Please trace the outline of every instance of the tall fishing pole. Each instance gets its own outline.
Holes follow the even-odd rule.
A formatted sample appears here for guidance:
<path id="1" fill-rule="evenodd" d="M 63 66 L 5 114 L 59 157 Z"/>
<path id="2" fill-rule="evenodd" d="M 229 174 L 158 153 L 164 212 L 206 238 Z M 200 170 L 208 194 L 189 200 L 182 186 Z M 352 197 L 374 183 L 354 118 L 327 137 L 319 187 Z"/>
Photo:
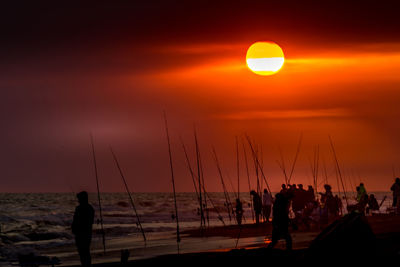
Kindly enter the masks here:
<path id="1" fill-rule="evenodd" d="M 343 191 L 345 198 L 347 206 L 348 206 L 348 201 L 345 188 L 344 185 L 341 172 L 340 169 L 340 168 L 337 157 L 333 143 L 330 135 L 329 134 L 329 138 L 333 154 L 334 154 L 334 158 L 336 163 L 336 167 L 340 178 L 343 189 Z"/>
<path id="2" fill-rule="evenodd" d="M 135 214 L 137 220 L 137 224 L 139 225 L 145 244 L 147 240 L 145 234 L 145 233 L 143 228 L 139 217 L 137 211 L 132 197 L 130 191 L 123 173 L 118 161 L 118 160 L 111 146 L 110 145 L 110 150 L 113 157 L 115 163 L 119 171 L 121 177 L 125 186 L 125 188 L 129 197 L 130 201 L 131 204 Z"/>
<path id="3" fill-rule="evenodd" d="M 242 140 L 243 152 L 245 160 L 246 171 L 248 182 L 249 193 L 250 201 L 249 201 L 251 209 L 252 215 L 252 219 L 254 222 L 254 212 L 252 202 L 252 197 L 250 193 L 251 191 L 251 187 L 249 171 L 247 157 L 247 155 L 244 142 L 242 138 Z"/>
<path id="4" fill-rule="evenodd" d="M 195 127 L 194 130 L 194 134 L 196 153 L 197 173 L 198 183 L 199 189 L 198 187 L 199 198 L 200 210 L 201 222 L 201 226 L 200 224 L 201 231 L 203 231 L 203 227 L 205 227 L 205 218 L 203 209 L 202 190 L 201 170 L 200 161 L 200 154 L 197 136 L 196 129 Z"/>
<path id="5" fill-rule="evenodd" d="M 218 216 L 218 218 L 222 223 L 225 227 L 225 223 L 223 219 L 223 218 L 219 212 L 218 208 L 216 206 L 211 198 L 207 192 L 204 186 L 204 183 L 203 185 L 203 191 L 206 198 L 208 198 L 213 207 L 216 212 Z"/>
<path id="6" fill-rule="evenodd" d="M 225 200 L 225 205 L 227 209 L 228 217 L 229 215 L 229 220 L 231 221 L 231 204 L 229 195 L 227 191 L 226 186 L 224 181 L 222 172 L 218 158 L 214 147 L 212 147 L 214 158 L 218 171 L 223 189 Z"/>
<path id="7" fill-rule="evenodd" d="M 281 158 L 281 162 L 277 161 L 284 175 L 285 179 L 285 184 L 288 185 L 289 183 L 289 178 L 287 174 L 286 169 L 285 163 L 282 151 L 280 147 L 279 146 L 279 150 Z"/>
<path id="8" fill-rule="evenodd" d="M 261 167 L 263 170 L 264 166 L 264 159 L 262 146 L 260 143 L 260 149 Z M 260 195 L 262 195 L 263 191 L 263 180 L 261 180 L 260 191 Z"/>
<path id="9" fill-rule="evenodd" d="M 198 196 L 197 187 L 195 182 L 196 178 L 191 164 L 187 153 L 186 147 L 184 144 L 183 140 L 181 139 L 182 146 L 185 154 L 186 162 L 187 163 L 186 165 L 191 175 L 194 186 L 196 192 L 197 198 L 199 198 Z M 208 195 L 203 182 L 203 191 L 206 198 L 208 198 L 213 207 L 216 212 L 218 216 L 218 218 L 223 224 L 225 227 L 225 224 L 223 220 L 223 218 L 220 214 L 218 210 L 210 196 Z"/>
<path id="10" fill-rule="evenodd" d="M 266 178 L 264 173 L 263 168 L 262 168 L 254 149 L 250 139 L 249 136 L 246 135 L 246 138 L 250 147 L 254 158 L 256 162 L 256 163 L 260 169 L 265 183 L 266 183 L 267 189 L 270 195 L 272 195 L 272 193 L 270 189 L 269 184 Z"/>
<path id="11" fill-rule="evenodd" d="M 204 196 L 204 207 L 206 216 L 207 222 L 208 228 L 209 226 L 209 210 L 207 204 L 206 190 L 205 189 L 204 173 L 202 161 L 201 155 L 199 153 L 199 158 L 201 174 L 202 188 Z M 204 227 L 205 225 L 205 220 L 204 222 Z"/>
<path id="12" fill-rule="evenodd" d="M 190 162 L 186 147 L 181 137 L 180 139 L 185 156 L 186 162 L 186 164 L 190 172 L 192 180 L 196 195 L 196 196 L 199 201 L 199 195 L 195 179 L 195 175 Z"/>
<path id="13" fill-rule="evenodd" d="M 259 174 L 259 168 L 257 163 L 255 159 L 255 155 L 253 154 L 258 154 L 258 149 L 256 146 L 256 150 L 252 150 L 252 153 L 251 154 L 253 159 L 254 169 L 255 167 L 256 181 L 256 191 L 258 195 L 260 192 Z"/>
<path id="14" fill-rule="evenodd" d="M 95 151 L 93 137 L 91 133 L 90 135 L 91 143 L 93 159 L 95 174 L 96 182 L 98 197 L 98 201 L 100 217 L 101 232 L 102 236 L 103 250 L 104 254 L 106 254 L 105 235 L 105 233 L 103 223 L 102 209 L 101 205 L 101 201 L 99 185 L 98 173 L 97 166 Z"/>
<path id="15" fill-rule="evenodd" d="M 168 128 L 168 124 L 166 114 L 164 110 L 164 116 L 166 133 L 167 141 L 168 145 L 169 159 L 171 174 L 172 183 L 174 199 L 175 213 L 176 223 L 177 227 L 176 229 L 177 237 L 177 241 L 178 255 L 179 253 L 179 244 L 181 240 L 180 238 L 179 223 L 178 211 L 176 198 L 175 181 L 173 166 L 171 149 L 169 133 Z"/>
<path id="16" fill-rule="evenodd" d="M 238 139 L 236 135 L 235 139 L 236 143 L 236 155 L 237 173 L 237 183 L 238 181 L 237 201 L 241 202 L 240 201 L 240 173 L 239 158 L 239 154 Z M 239 232 L 236 241 L 235 248 L 237 248 L 241 233 L 242 229 L 242 225 L 243 224 L 239 223 L 238 211 L 236 207 L 237 222 L 239 225 Z"/>
<path id="17" fill-rule="evenodd" d="M 239 159 L 239 155 L 238 140 L 236 135 L 236 157 L 237 173 L 238 191 L 237 190 L 238 194 L 237 192 L 238 199 L 240 199 L 240 172 Z"/>
<path id="18" fill-rule="evenodd" d="M 258 157 L 258 145 L 255 149 L 253 154 L 252 154 L 255 167 L 257 183 L 256 184 L 257 190 L 257 194 L 260 194 L 261 191 L 259 177 L 259 168 L 260 168 L 255 159 Z"/>
<path id="19" fill-rule="evenodd" d="M 314 153 L 314 184 L 315 190 L 317 190 L 318 184 L 319 165 L 319 145 L 315 148 Z"/>
<path id="20" fill-rule="evenodd" d="M 328 176 L 327 172 L 326 165 L 324 157 L 322 158 L 323 162 L 324 172 L 325 180 L 325 184 L 328 184 Z"/>
<path id="21" fill-rule="evenodd" d="M 301 135 L 300 135 L 298 144 L 297 149 L 294 160 L 291 171 L 289 177 L 288 182 L 290 183 L 292 176 L 293 175 L 295 166 L 297 161 L 301 146 L 303 137 L 303 136 L 302 132 Z"/>
<path id="22" fill-rule="evenodd" d="M 348 179 L 352 190 L 350 191 L 356 194 L 356 184 L 358 183 L 354 182 L 356 183 L 353 183 L 354 177 L 354 173 L 353 169 L 350 169 L 351 175 L 351 177 L 349 174 L 349 179 Z"/>

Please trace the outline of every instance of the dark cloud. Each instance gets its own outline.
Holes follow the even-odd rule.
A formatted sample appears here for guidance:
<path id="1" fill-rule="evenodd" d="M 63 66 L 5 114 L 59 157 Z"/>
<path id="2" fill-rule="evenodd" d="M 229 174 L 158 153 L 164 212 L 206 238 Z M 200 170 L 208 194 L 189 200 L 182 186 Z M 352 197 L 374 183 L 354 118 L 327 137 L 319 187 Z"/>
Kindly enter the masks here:
<path id="1" fill-rule="evenodd" d="M 101 46 L 109 43 L 130 42 L 134 43 L 157 44 L 180 42 L 227 41 L 241 40 L 263 35 L 268 36 L 294 36 L 298 39 L 303 36 L 302 41 L 324 40 L 339 43 L 355 41 L 389 41 L 398 40 L 397 30 L 400 24 L 397 14 L 396 1 L 341 1 L 112 1 L 90 3 L 66 2 L 62 3 L 53 1 L 35 2 L 30 1 L 7 4 L 2 4 L 1 19 L 2 45 L 25 54 L 33 50 L 50 49 L 56 47 L 81 46 Z"/>

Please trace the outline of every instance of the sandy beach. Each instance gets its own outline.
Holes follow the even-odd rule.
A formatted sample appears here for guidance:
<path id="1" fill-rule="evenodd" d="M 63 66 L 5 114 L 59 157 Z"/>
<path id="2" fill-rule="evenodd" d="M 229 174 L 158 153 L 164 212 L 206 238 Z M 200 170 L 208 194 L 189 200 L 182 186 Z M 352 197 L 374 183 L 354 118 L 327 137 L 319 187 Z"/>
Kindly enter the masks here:
<path id="1" fill-rule="evenodd" d="M 238 226 L 214 227 L 204 230 L 202 234 L 199 228 L 182 232 L 182 240 L 180 244 L 180 251 L 178 255 L 175 239 L 171 241 L 169 254 L 163 249 L 163 255 L 155 255 L 156 247 L 130 249 L 131 255 L 128 266 L 151 266 L 159 264 L 177 264 L 182 266 L 193 263 L 200 264 L 227 264 L 238 266 L 249 262 L 267 260 L 272 262 L 277 261 L 287 264 L 298 262 L 308 262 L 310 257 L 308 248 L 320 231 L 292 231 L 293 245 L 293 251 L 285 251 L 285 241 L 280 241 L 275 249 L 267 249 L 271 234 L 271 223 L 263 223 L 259 225 L 249 224 L 243 225 L 241 230 Z M 376 248 L 373 255 L 368 254 L 364 255 L 358 253 L 348 260 L 356 260 L 359 256 L 363 259 L 400 259 L 400 243 L 400 216 L 381 214 L 382 215 L 366 216 L 367 220 L 376 238 Z M 105 256 L 98 250 L 92 254 L 94 266 L 120 266 L 120 251 L 116 249 L 109 252 Z M 79 261 L 73 261 L 71 257 L 69 262 L 63 266 L 72 266 L 79 265 Z M 240 238 L 237 247 L 235 247 L 239 231 L 240 229 Z M 146 256 L 146 249 L 152 254 L 152 256 Z"/>

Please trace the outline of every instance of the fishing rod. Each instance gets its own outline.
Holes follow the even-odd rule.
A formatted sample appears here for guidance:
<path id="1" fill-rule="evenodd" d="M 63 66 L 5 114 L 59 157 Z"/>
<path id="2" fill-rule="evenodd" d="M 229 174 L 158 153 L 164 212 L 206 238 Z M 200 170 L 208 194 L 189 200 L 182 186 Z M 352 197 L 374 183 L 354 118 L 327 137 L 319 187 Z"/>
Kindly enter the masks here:
<path id="1" fill-rule="evenodd" d="M 101 205 L 101 201 L 99 185 L 98 172 L 96 159 L 94 143 L 93 138 L 93 136 L 90 132 L 90 136 L 92 151 L 93 159 L 95 174 L 96 182 L 98 197 L 98 201 L 100 217 L 101 232 L 102 236 L 103 250 L 104 254 L 106 254 L 105 235 L 105 233 L 103 223 L 102 209 Z"/>
<path id="2" fill-rule="evenodd" d="M 232 191 L 227 190 L 227 194 L 229 198 L 229 202 L 231 203 L 232 213 L 233 214 L 235 214 L 233 207 L 235 202 L 238 197 L 237 195 L 236 188 L 232 180 L 228 169 L 225 170 L 226 175 L 226 179 L 228 180 L 230 186 L 230 190 Z M 231 197 L 233 194 L 233 201 L 231 201 Z"/>
<path id="3" fill-rule="evenodd" d="M 176 199 L 175 180 L 173 166 L 171 149 L 169 133 L 168 128 L 168 124 L 166 114 L 164 110 L 164 117 L 166 133 L 167 141 L 168 145 L 169 159 L 171 174 L 172 183 L 174 199 L 175 213 L 176 222 L 177 226 L 176 230 L 177 236 L 177 241 L 178 255 L 179 253 L 179 244 L 181 240 L 180 236 L 179 225 L 179 221 L 177 203 Z"/>
<path id="4" fill-rule="evenodd" d="M 319 146 L 318 146 L 314 148 L 314 156 L 313 163 L 311 167 L 313 175 L 313 181 L 315 189 L 316 191 L 318 186 L 318 182 L 319 164 Z"/>
<path id="5" fill-rule="evenodd" d="M 261 143 L 259 146 L 260 146 L 260 150 L 261 166 L 262 170 L 264 167 L 264 162 L 263 151 Z M 263 192 L 262 187 L 263 189 L 263 179 L 261 181 L 260 190 L 260 194 L 261 196 Z"/>
<path id="6" fill-rule="evenodd" d="M 340 184 L 338 171 L 335 165 L 335 173 L 337 185 L 338 193 L 339 197 L 341 192 L 340 188 Z M 341 208 L 341 212 L 343 215 L 343 208 Z"/>
<path id="7" fill-rule="evenodd" d="M 236 190 L 229 173 L 227 170 L 226 174 L 226 177 L 229 182 L 230 188 L 232 193 L 234 197 L 234 201 L 231 201 L 230 197 L 229 196 L 230 192 L 228 191 L 227 190 L 227 194 L 229 198 L 230 206 L 231 204 L 232 215 L 235 215 L 235 213 L 236 213 L 234 208 L 234 204 L 231 203 L 235 203 L 237 198 L 238 198 L 237 193 L 236 195 Z M 234 218 L 237 222 L 237 217 L 235 216 L 234 217 Z M 244 216 L 243 217 L 244 219 Z"/>
<path id="8" fill-rule="evenodd" d="M 248 182 L 249 193 L 250 201 L 249 201 L 251 209 L 252 215 L 252 219 L 254 222 L 254 212 L 252 202 L 252 197 L 250 193 L 251 191 L 251 187 L 249 171 L 247 157 L 247 155 L 244 142 L 243 143 L 243 139 L 242 142 L 243 152 L 245 160 L 246 171 Z"/>
<path id="9" fill-rule="evenodd" d="M 288 183 L 292 182 L 291 181 L 292 176 L 294 172 L 295 166 L 297 161 L 301 146 L 303 137 L 303 136 L 302 132 L 300 135 L 298 144 L 294 160 L 291 171 L 289 176 Z"/>
<path id="10" fill-rule="evenodd" d="M 235 139 L 236 141 L 236 154 L 237 172 L 238 189 L 237 194 L 238 199 L 240 199 L 240 174 L 239 157 L 239 153 L 238 142 L 237 135 Z"/>
<path id="11" fill-rule="evenodd" d="M 225 227 L 225 223 L 223 219 L 223 218 L 219 212 L 216 206 L 211 198 L 207 192 L 204 186 L 204 183 L 203 186 L 203 191 L 206 198 L 208 198 L 213 207 L 216 212 L 218 216 L 218 218 L 222 223 Z"/>
<path id="12" fill-rule="evenodd" d="M 237 200 L 240 204 L 240 171 L 239 160 L 239 156 L 238 139 L 236 135 L 235 139 L 236 143 L 236 153 L 237 173 L 238 187 Z M 235 247 L 236 248 L 237 248 L 241 233 L 242 229 L 242 225 L 239 221 L 238 212 L 236 208 L 237 223 L 239 224 L 239 231 L 236 242 Z M 242 209 L 242 217 L 243 215 L 243 207 Z"/>
<path id="13" fill-rule="evenodd" d="M 223 189 L 225 200 L 225 206 L 226 206 L 230 222 L 232 220 L 231 215 L 231 210 L 230 206 L 232 205 L 230 201 L 229 195 L 227 192 L 226 186 L 224 181 L 222 172 L 218 158 L 214 147 L 212 147 L 214 158 L 218 171 Z"/>
<path id="14" fill-rule="evenodd" d="M 137 224 L 139 225 L 145 244 L 147 240 L 145 234 L 144 230 L 142 227 L 142 225 L 138 214 L 132 197 L 130 191 L 123 173 L 118 161 L 118 160 L 111 146 L 110 145 L 110 150 L 113 157 L 115 163 L 119 171 L 121 177 L 125 186 L 125 188 L 129 197 L 130 201 L 131 204 L 135 214 L 137 220 Z"/>
<path id="15" fill-rule="evenodd" d="M 289 183 L 289 179 L 287 175 L 285 164 L 285 163 L 282 151 L 280 147 L 279 146 L 279 150 L 281 158 L 281 162 L 280 163 L 277 159 L 278 164 L 280 167 L 284 175 L 285 179 L 285 184 L 288 185 Z"/>
<path id="16" fill-rule="evenodd" d="M 258 153 L 258 147 L 256 147 L 255 152 L 256 153 L 252 154 L 253 158 L 253 162 L 255 166 L 256 178 L 257 179 L 256 182 L 256 187 L 257 187 L 256 189 L 258 194 L 260 194 L 261 188 L 260 190 L 259 174 L 259 167 L 255 159 L 257 157 Z"/>
<path id="17" fill-rule="evenodd" d="M 249 137 L 249 136 L 246 135 L 246 138 L 250 147 L 254 158 L 257 164 L 260 169 L 261 173 L 265 183 L 266 183 L 267 188 L 268 192 L 272 195 L 272 193 L 270 189 L 269 184 L 266 178 L 262 167 L 261 166 L 257 156 L 255 153 L 253 146 Z"/>
<path id="18" fill-rule="evenodd" d="M 387 197 L 386 194 L 379 205 L 379 208 L 381 208 L 381 207 L 385 201 Z"/>
<path id="19" fill-rule="evenodd" d="M 186 161 L 186 165 L 191 175 L 194 186 L 196 193 L 198 199 L 199 199 L 198 194 L 197 186 L 195 181 L 197 178 L 195 175 L 187 153 L 186 147 L 183 142 L 182 139 L 181 141 L 185 155 Z M 223 219 L 211 198 L 205 189 L 204 184 L 203 182 L 203 191 L 206 198 L 208 198 L 214 209 L 217 213 L 218 214 L 218 218 L 223 224 L 225 226 Z"/>
<path id="20" fill-rule="evenodd" d="M 205 197 L 204 198 L 204 207 L 206 215 L 207 223 L 207 224 L 209 228 L 209 212 L 207 204 L 207 197 L 205 195 L 205 189 L 204 172 L 203 168 L 202 159 L 200 153 L 199 154 L 199 158 L 201 174 L 202 185 L 202 189 Z M 204 220 L 204 224 L 205 226 L 205 222 Z"/>
<path id="21" fill-rule="evenodd" d="M 200 154 L 197 136 L 196 129 L 194 126 L 194 135 L 196 154 L 197 172 L 198 184 L 199 190 L 198 188 L 199 196 L 200 211 L 201 221 L 201 226 L 200 224 L 201 231 L 203 231 L 203 227 L 205 227 L 205 220 L 203 208 L 202 191 L 201 171 L 200 160 Z"/>
<path id="22" fill-rule="evenodd" d="M 349 170 L 351 171 L 351 176 L 349 176 L 349 179 L 350 185 L 352 189 L 351 191 L 354 193 L 356 193 L 356 185 L 357 183 L 353 180 L 355 180 L 354 177 L 355 177 L 353 169 Z"/>
<path id="23" fill-rule="evenodd" d="M 323 162 L 324 172 L 325 180 L 325 184 L 328 184 L 328 176 L 327 172 L 326 165 L 324 157 L 322 158 Z"/>
<path id="24" fill-rule="evenodd" d="M 199 202 L 199 195 L 195 179 L 195 175 L 190 162 L 187 151 L 186 147 L 181 137 L 180 138 L 181 144 L 184 152 L 186 161 L 186 165 L 191 175 L 192 180 L 194 187 L 196 195 L 196 196 Z"/>
<path id="25" fill-rule="evenodd" d="M 347 206 L 348 206 L 348 201 L 344 185 L 341 173 L 339 164 L 335 150 L 333 143 L 333 142 L 330 135 L 329 134 L 329 138 L 333 154 L 334 154 L 334 158 L 336 163 L 336 167 L 341 181 L 342 185 Z"/>
<path id="26" fill-rule="evenodd" d="M 230 174 L 228 170 L 226 170 L 226 177 L 229 182 L 230 187 L 231 191 L 231 193 L 235 196 L 233 197 L 237 198 L 236 190 L 231 178 Z M 228 192 L 229 194 L 229 191 Z"/>
<path id="27" fill-rule="evenodd" d="M 258 195 L 260 192 L 259 174 L 259 168 L 254 156 L 254 153 L 250 154 L 252 155 L 253 162 L 256 176 L 256 189 Z M 256 147 L 255 153 L 258 154 L 258 147 Z"/>

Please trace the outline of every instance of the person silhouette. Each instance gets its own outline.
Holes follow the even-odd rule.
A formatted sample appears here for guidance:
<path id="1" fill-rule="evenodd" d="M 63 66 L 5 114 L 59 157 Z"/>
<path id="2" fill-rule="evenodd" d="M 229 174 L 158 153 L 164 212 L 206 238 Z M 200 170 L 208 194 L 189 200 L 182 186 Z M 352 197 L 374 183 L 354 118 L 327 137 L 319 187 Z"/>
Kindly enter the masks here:
<path id="1" fill-rule="evenodd" d="M 253 207 L 255 215 L 256 222 L 257 226 L 259 224 L 259 220 L 262 210 L 262 202 L 261 198 L 258 193 L 254 190 L 251 190 L 250 194 L 252 195 L 253 199 Z"/>
<path id="2" fill-rule="evenodd" d="M 400 178 L 396 178 L 395 181 L 395 182 L 391 187 L 391 191 L 393 191 L 393 200 L 392 207 L 397 207 L 398 205 L 398 200 L 400 197 Z"/>
<path id="3" fill-rule="evenodd" d="M 239 226 L 241 226 L 242 223 L 243 211 L 242 203 L 238 197 L 236 200 L 236 210 L 235 208 L 236 219 Z"/>
<path id="4" fill-rule="evenodd" d="M 83 266 L 91 266 L 91 262 L 90 247 L 92 236 L 92 227 L 94 220 L 94 211 L 93 207 L 89 204 L 88 199 L 88 193 L 85 191 L 83 191 L 79 193 L 78 192 L 77 196 L 79 204 L 76 208 L 73 218 L 72 227 L 72 232 L 75 236 L 75 241 L 80 258 L 81 264 Z"/>
<path id="5" fill-rule="evenodd" d="M 275 195 L 275 201 L 273 207 L 273 217 L 272 224 L 273 228 L 272 233 L 272 240 L 268 247 L 269 248 L 273 248 L 277 243 L 279 239 L 284 238 L 286 241 L 286 249 L 291 251 L 292 247 L 292 239 L 288 229 L 289 223 L 288 211 L 287 207 L 289 203 L 287 198 L 283 194 L 279 193 Z"/>

